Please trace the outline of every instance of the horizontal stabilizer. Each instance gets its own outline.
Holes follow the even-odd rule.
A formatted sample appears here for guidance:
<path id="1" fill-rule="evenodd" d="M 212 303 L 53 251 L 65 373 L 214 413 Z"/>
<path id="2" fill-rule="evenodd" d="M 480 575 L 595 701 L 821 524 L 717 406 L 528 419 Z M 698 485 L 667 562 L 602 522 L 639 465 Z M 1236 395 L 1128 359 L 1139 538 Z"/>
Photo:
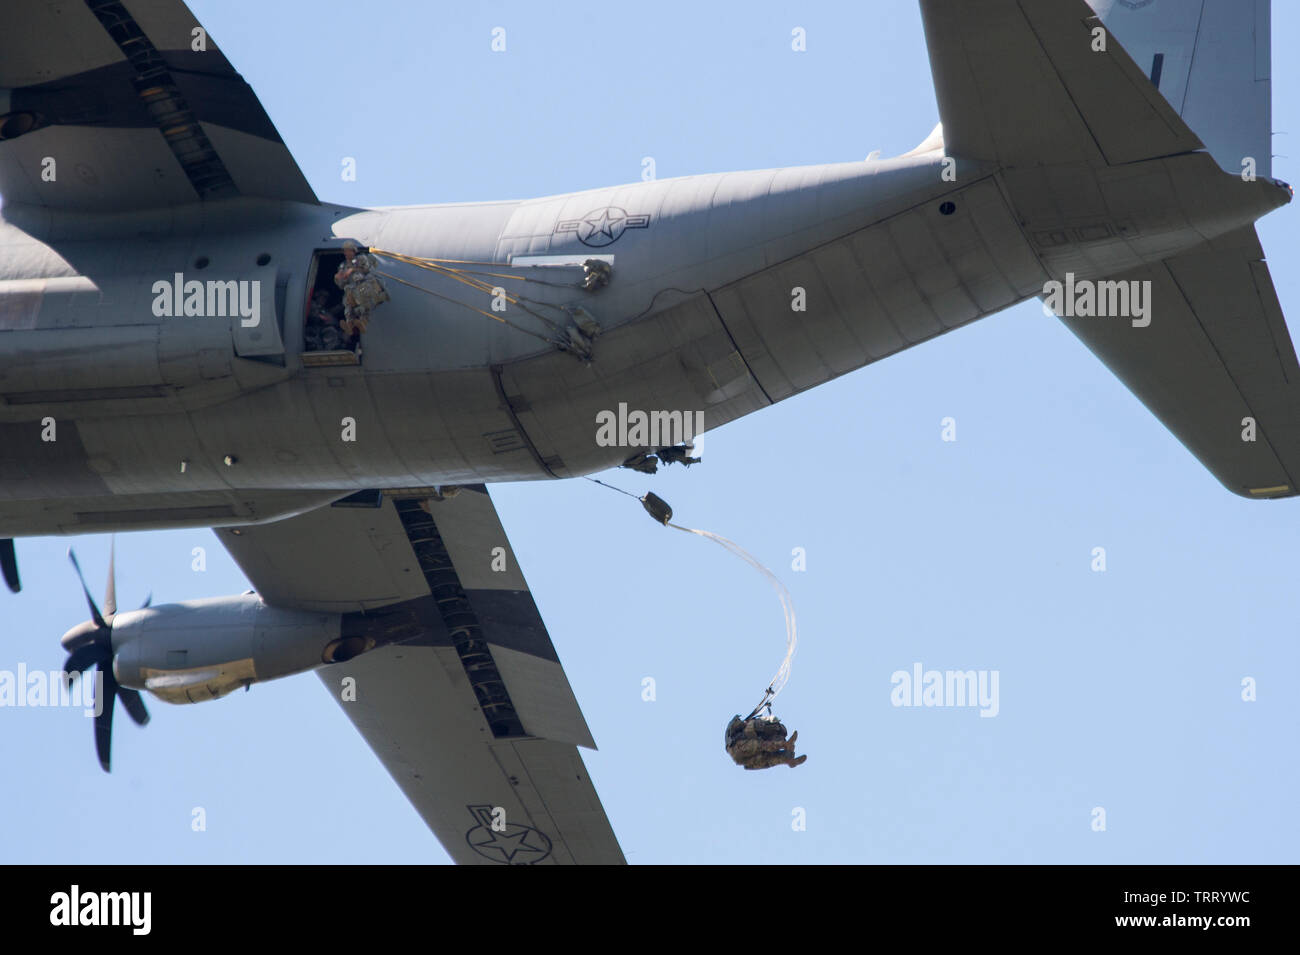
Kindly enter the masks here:
<path id="1" fill-rule="evenodd" d="M 1254 499 L 1296 495 L 1300 482 L 1300 367 L 1255 229 L 1247 226 L 1165 261 L 1115 278 L 1130 281 L 1149 281 L 1150 324 L 1143 328 L 1117 317 L 1069 317 L 1061 319 L 1230 491 Z"/>

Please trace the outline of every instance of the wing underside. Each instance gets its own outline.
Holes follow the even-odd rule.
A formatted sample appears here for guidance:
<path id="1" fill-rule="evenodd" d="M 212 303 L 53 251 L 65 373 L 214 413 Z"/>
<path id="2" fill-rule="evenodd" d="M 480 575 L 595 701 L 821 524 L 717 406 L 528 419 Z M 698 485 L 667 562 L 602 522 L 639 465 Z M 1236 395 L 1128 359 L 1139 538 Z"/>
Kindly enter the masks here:
<path id="1" fill-rule="evenodd" d="M 379 648 L 319 669 L 318 675 L 454 860 L 460 863 L 622 863 L 623 856 L 577 746 L 594 747 L 591 735 L 484 486 L 463 487 L 453 497 L 430 489 L 361 495 L 283 522 L 217 531 L 219 536 L 268 604 L 342 613 L 342 636 L 368 642 L 381 635 Z"/>
<path id="2" fill-rule="evenodd" d="M 315 196 L 255 95 L 180 0 L 37 0 L 0 5 L 0 194 L 7 201 L 85 212 L 124 211 L 243 196 L 316 203 Z"/>

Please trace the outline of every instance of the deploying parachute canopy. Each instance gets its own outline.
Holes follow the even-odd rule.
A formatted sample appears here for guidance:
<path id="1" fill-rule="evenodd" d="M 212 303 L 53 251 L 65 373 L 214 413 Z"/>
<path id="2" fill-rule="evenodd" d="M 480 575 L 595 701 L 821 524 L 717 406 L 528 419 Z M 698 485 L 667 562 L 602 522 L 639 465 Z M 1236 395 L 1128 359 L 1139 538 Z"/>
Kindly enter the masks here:
<path id="1" fill-rule="evenodd" d="M 776 592 L 783 611 L 786 635 L 786 654 L 758 703 L 743 721 L 738 714 L 729 724 L 726 736 L 726 749 L 735 761 L 747 769 L 759 769 L 782 764 L 792 766 L 801 765 L 807 756 L 795 757 L 794 746 L 797 732 L 786 739 L 785 727 L 771 715 L 771 704 L 788 683 L 792 661 L 797 645 L 797 628 L 792 599 L 788 590 L 776 575 L 738 544 L 718 534 L 672 523 L 673 509 L 662 499 L 650 492 L 639 498 L 627 491 L 589 477 L 590 481 L 638 500 L 649 515 L 658 523 L 711 540 L 743 560 L 763 575 Z M 765 709 L 767 716 L 760 715 Z"/>
<path id="2" fill-rule="evenodd" d="M 786 633 L 786 654 L 761 699 L 747 719 L 755 717 L 765 708 L 770 712 L 772 702 L 785 686 L 790 676 L 792 659 L 797 647 L 797 625 L 792 600 L 788 590 L 777 576 L 736 543 L 719 535 L 703 530 L 684 527 L 668 522 L 667 526 L 689 533 L 695 534 L 713 541 L 740 558 L 760 572 L 768 581 L 776 592 L 782 607 Z"/>

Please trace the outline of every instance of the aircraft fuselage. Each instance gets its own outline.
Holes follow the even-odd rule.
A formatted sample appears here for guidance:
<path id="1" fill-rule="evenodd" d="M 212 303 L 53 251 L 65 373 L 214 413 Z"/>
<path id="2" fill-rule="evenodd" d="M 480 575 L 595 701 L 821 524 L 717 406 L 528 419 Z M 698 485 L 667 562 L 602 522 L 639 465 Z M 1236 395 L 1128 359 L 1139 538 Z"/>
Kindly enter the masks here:
<path id="1" fill-rule="evenodd" d="M 246 199 L 123 216 L 73 218 L 20 204 L 4 210 L 0 252 L 0 537 L 154 527 L 242 524 L 286 516 L 366 488 L 426 486 L 575 476 L 614 466 L 655 445 L 641 433 L 597 434 L 600 414 L 687 415 L 709 429 L 1044 291 L 1044 283 L 1065 273 L 1114 274 L 1192 244 L 1265 210 L 1250 211 L 1206 155 L 1134 164 L 1121 177 L 1083 165 L 1047 184 L 1042 170 L 1004 170 L 944 158 L 940 142 L 896 159 L 650 181 L 534 200 L 367 210 Z M 373 312 L 359 364 L 315 364 L 304 350 L 304 316 L 314 253 L 337 253 L 345 236 L 377 250 L 390 300 Z M 1075 222 L 1064 200 L 1051 209 L 1017 207 L 1017 195 L 1071 193 L 1083 184 L 1116 198 L 1108 218 Z M 595 320 L 590 358 L 548 344 Z M 595 258 L 612 267 L 605 287 L 583 289 L 581 262 Z M 1178 205 L 1196 177 L 1211 177 L 1225 195 L 1201 188 L 1195 213 Z M 388 251 L 433 263 L 425 269 L 386 257 Z"/>

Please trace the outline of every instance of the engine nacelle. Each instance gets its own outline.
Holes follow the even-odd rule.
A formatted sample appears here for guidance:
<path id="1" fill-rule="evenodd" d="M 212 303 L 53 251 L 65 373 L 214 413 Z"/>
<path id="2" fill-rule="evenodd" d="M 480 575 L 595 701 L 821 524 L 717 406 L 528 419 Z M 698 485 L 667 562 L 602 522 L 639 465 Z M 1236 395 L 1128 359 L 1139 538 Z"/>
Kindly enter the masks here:
<path id="1" fill-rule="evenodd" d="M 112 622 L 112 642 L 115 653 L 114 670 L 120 684 L 148 691 L 166 702 L 187 703 L 214 699 L 243 686 L 293 674 L 357 655 L 369 646 L 354 646 L 355 639 L 341 640 L 341 615 L 290 610 L 268 606 L 255 593 L 177 603 L 119 613 Z"/>

